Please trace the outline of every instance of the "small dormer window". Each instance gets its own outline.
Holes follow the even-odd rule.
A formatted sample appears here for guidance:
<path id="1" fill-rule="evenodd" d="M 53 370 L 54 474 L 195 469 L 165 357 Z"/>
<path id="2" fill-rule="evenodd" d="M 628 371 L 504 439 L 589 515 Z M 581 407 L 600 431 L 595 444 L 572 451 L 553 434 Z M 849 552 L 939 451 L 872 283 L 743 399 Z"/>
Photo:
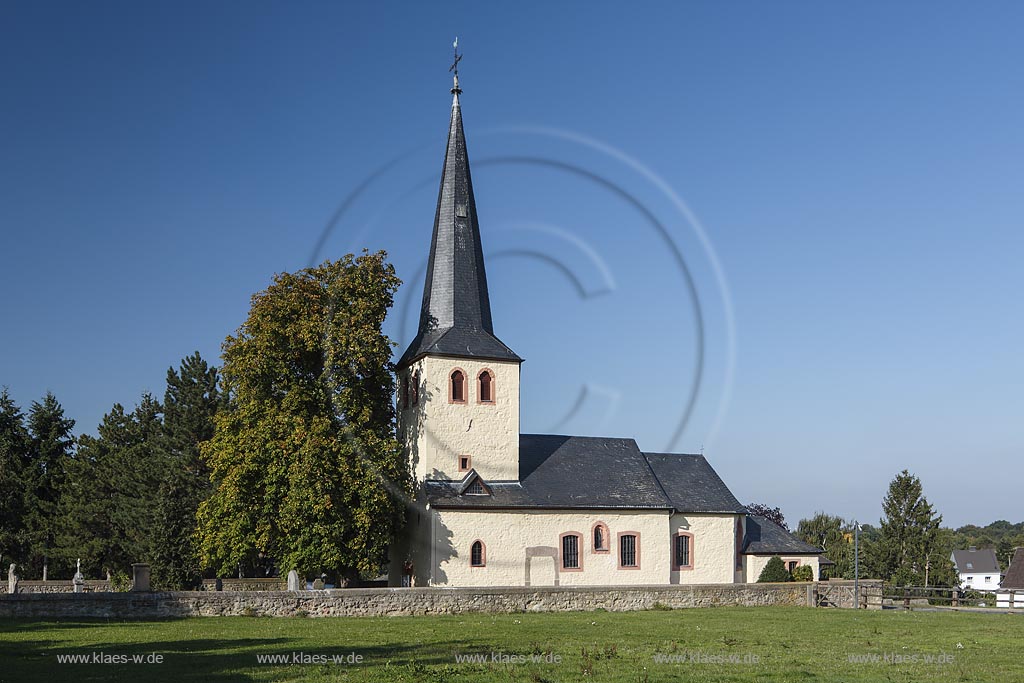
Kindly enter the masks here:
<path id="1" fill-rule="evenodd" d="M 467 487 L 465 493 L 469 495 L 486 495 L 486 491 L 482 483 L 478 477 Z"/>
<path id="2" fill-rule="evenodd" d="M 455 214 L 457 217 L 464 218 L 468 217 L 467 205 L 463 203 L 456 203 Z"/>

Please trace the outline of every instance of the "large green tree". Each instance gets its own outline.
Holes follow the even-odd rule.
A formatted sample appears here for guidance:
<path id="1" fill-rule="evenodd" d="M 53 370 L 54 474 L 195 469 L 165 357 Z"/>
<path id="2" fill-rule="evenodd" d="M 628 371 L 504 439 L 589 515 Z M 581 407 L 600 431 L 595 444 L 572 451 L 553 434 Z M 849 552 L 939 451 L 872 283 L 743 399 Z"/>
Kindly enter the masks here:
<path id="1" fill-rule="evenodd" d="M 218 385 L 218 372 L 196 352 L 181 361 L 180 369 L 168 368 L 167 385 L 163 403 L 164 414 L 160 448 L 163 457 L 161 479 L 154 501 L 156 521 L 152 541 L 153 580 L 156 586 L 174 589 L 195 587 L 201 580 L 201 567 L 195 533 L 197 508 L 211 493 L 210 471 L 200 454 L 199 444 L 213 437 L 214 431 L 214 417 L 222 403 Z"/>
<path id="2" fill-rule="evenodd" d="M 3 387 L 0 391 L 0 562 L 5 571 L 9 562 L 21 562 L 24 518 L 23 474 L 28 456 L 30 439 L 25 424 L 24 415 L 10 396 L 7 389 Z"/>
<path id="3" fill-rule="evenodd" d="M 42 402 L 33 402 L 29 411 L 28 424 L 30 439 L 29 457 L 23 475 L 25 503 L 24 536 L 27 554 L 25 575 L 38 576 L 44 580 L 48 578 L 50 560 L 54 553 L 56 532 L 61 522 L 57 514 L 59 498 L 68 460 L 72 455 L 75 441 L 72 432 L 76 421 L 65 417 L 63 408 L 52 393 L 48 392 Z"/>
<path id="4" fill-rule="evenodd" d="M 854 555 L 852 526 L 839 517 L 818 512 L 812 518 L 800 520 L 795 535 L 802 540 L 813 545 L 823 548 L 826 556 L 834 565 L 823 570 L 827 576 L 838 578 L 853 578 L 853 565 Z"/>
<path id="5" fill-rule="evenodd" d="M 199 539 L 203 563 L 224 576 L 273 558 L 281 571 L 296 569 L 304 573 L 328 572 L 343 581 L 380 570 L 386 559 L 387 547 L 402 522 L 409 483 L 407 468 L 394 432 L 392 343 L 381 330 L 399 282 L 384 253 L 364 254 L 277 276 L 269 287 L 253 297 L 248 317 L 236 334 L 227 338 L 223 347 L 222 387 L 229 405 L 215 417 L 215 436 L 200 448 L 211 469 L 215 491 L 199 508 Z"/>
<path id="6" fill-rule="evenodd" d="M 881 521 L 879 540 L 871 546 L 874 553 L 874 565 L 882 572 L 882 576 L 901 585 L 926 585 L 950 582 L 952 570 L 949 558 L 949 540 L 939 533 L 941 518 L 923 494 L 922 484 L 917 477 L 904 470 L 892 480 L 882 505 L 884 516 Z"/>

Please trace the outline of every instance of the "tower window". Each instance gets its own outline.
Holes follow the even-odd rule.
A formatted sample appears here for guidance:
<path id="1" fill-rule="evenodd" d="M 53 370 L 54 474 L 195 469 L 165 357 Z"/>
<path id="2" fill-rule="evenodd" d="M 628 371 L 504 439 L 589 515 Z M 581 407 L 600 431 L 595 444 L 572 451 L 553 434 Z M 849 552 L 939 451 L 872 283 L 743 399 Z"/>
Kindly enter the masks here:
<path id="1" fill-rule="evenodd" d="M 418 404 L 420 379 L 420 374 L 418 370 L 412 374 L 412 383 L 410 393 L 410 399 L 412 404 L 414 405 Z"/>
<path id="2" fill-rule="evenodd" d="M 582 560 L 580 552 L 581 542 L 580 544 L 581 536 L 575 532 L 572 532 L 561 535 L 561 561 L 560 566 L 563 571 L 582 571 Z"/>
<path id="3" fill-rule="evenodd" d="M 472 567 L 485 567 L 486 557 L 484 545 L 481 540 L 475 540 L 471 546 L 470 563 Z"/>
<path id="4" fill-rule="evenodd" d="M 639 534 L 635 532 L 626 532 L 619 535 L 620 554 L 619 561 L 619 569 L 639 569 Z"/>
<path id="5" fill-rule="evenodd" d="M 449 398 L 451 403 L 466 403 L 466 388 L 465 373 L 457 368 L 450 374 L 450 394 Z"/>
<path id="6" fill-rule="evenodd" d="M 409 394 L 410 390 L 409 377 L 407 374 L 403 374 L 401 385 L 401 391 L 399 400 L 401 409 L 409 407 Z"/>
<path id="7" fill-rule="evenodd" d="M 479 387 L 478 395 L 480 403 L 494 403 L 494 377 L 490 370 L 485 369 L 479 374 L 478 379 Z"/>
<path id="8" fill-rule="evenodd" d="M 675 536 L 675 540 L 673 556 L 674 569 L 693 569 L 693 564 L 692 554 L 693 546 L 693 538 L 691 534 L 680 532 Z"/>
<path id="9" fill-rule="evenodd" d="M 605 553 L 609 552 L 609 538 L 607 526 L 603 522 L 599 522 L 594 525 L 592 533 L 593 535 L 593 551 L 596 553 Z"/>
<path id="10" fill-rule="evenodd" d="M 460 455 L 458 461 L 458 470 L 461 472 L 468 472 L 471 468 L 471 455 Z"/>

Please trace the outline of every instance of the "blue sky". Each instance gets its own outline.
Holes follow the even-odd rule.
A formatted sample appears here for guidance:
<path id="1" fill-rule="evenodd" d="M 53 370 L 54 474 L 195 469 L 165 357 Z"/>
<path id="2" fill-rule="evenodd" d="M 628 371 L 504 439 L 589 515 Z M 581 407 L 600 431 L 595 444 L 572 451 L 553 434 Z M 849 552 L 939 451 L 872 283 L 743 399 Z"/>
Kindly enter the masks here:
<path id="1" fill-rule="evenodd" d="M 0 190 L 1 382 L 23 406 L 52 390 L 87 433 L 115 401 L 133 405 L 144 390 L 162 394 L 165 369 L 196 349 L 216 361 L 220 344 L 245 318 L 249 298 L 276 273 L 308 266 L 323 235 L 319 260 L 364 247 L 388 250 L 406 284 L 387 331 L 404 345 L 414 324 L 449 116 L 451 39 L 460 35 L 464 113 L 498 335 L 523 357 L 523 430 L 635 437 L 645 450 L 704 451 L 739 498 L 781 505 L 791 522 L 819 510 L 875 522 L 888 480 L 905 467 L 922 477 L 926 492 L 952 525 L 1024 518 L 1018 499 L 998 484 L 1024 476 L 1024 322 L 1021 315 L 1024 187 L 1024 47 L 1018 37 L 1024 9 L 1015 3 L 666 3 L 637 9 L 624 3 L 553 3 L 500 8 L 464 3 L 376 7 L 371 3 L 21 3 L 0 4 Z M 704 348 L 694 408 L 678 439 L 672 439 L 696 379 L 699 340 Z M 679 249 L 699 303 L 701 328 L 673 250 Z M 348 195 L 372 178 L 327 234 L 330 218 Z"/>

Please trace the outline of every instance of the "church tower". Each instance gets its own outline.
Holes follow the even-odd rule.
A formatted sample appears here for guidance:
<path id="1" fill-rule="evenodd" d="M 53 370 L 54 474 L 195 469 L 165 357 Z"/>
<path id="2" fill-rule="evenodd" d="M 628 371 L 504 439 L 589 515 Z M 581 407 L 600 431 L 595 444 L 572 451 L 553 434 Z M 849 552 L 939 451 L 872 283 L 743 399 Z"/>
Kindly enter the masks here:
<path id="1" fill-rule="evenodd" d="M 420 483 L 426 480 L 461 480 L 474 471 L 486 482 L 519 480 L 520 366 L 522 360 L 494 335 L 480 233 L 461 112 L 457 56 L 449 133 L 437 204 L 417 335 L 397 363 L 399 436 L 410 459 L 411 469 Z"/>

